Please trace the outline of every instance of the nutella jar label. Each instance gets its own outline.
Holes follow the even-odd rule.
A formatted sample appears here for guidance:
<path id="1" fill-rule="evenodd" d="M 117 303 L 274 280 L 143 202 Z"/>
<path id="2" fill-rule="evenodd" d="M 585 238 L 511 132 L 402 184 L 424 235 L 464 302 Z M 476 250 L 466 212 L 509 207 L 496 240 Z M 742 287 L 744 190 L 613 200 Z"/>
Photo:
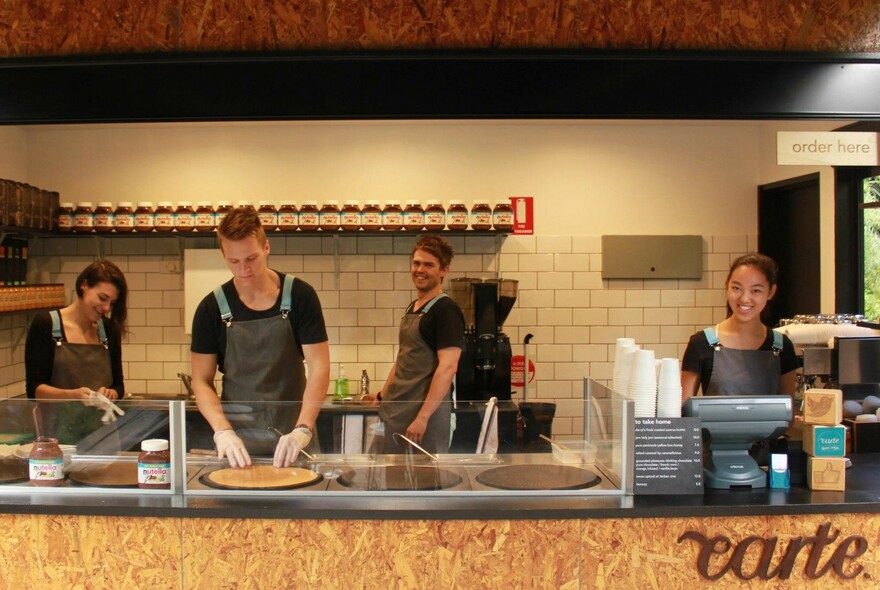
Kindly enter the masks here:
<path id="1" fill-rule="evenodd" d="M 456 227 L 460 226 L 467 227 L 468 223 L 468 211 L 451 211 L 451 210 L 447 212 L 446 218 L 447 220 L 447 225 L 451 227 Z"/>
<path id="2" fill-rule="evenodd" d="M 319 225 L 322 227 L 338 227 L 340 223 L 340 215 L 338 212 L 328 211 L 323 211 L 319 213 Z"/>
<path id="3" fill-rule="evenodd" d="M 508 227 L 512 227 L 514 220 L 514 215 L 513 211 L 497 211 L 493 213 L 493 224 L 497 227 L 501 226 Z"/>
<path id="4" fill-rule="evenodd" d="M 59 214 L 57 220 L 57 226 L 59 231 L 70 231 L 73 227 L 73 214 L 70 212 L 63 212 Z"/>
<path id="5" fill-rule="evenodd" d="M 164 485 L 170 485 L 170 463 L 144 463 L 138 462 L 138 484 L 155 486 Z"/>
<path id="6" fill-rule="evenodd" d="M 154 218 L 154 226 L 157 228 L 165 228 L 169 229 L 174 227 L 174 214 L 170 212 L 163 212 L 156 212 Z"/>
<path id="7" fill-rule="evenodd" d="M 354 228 L 360 227 L 361 223 L 361 213 L 357 211 L 353 212 L 349 211 L 345 211 L 340 214 L 340 222 L 343 227 L 347 227 Z"/>
<path id="8" fill-rule="evenodd" d="M 442 228 L 445 222 L 445 214 L 446 213 L 442 212 L 429 211 L 425 213 L 425 225 L 435 227 L 433 226 L 438 226 Z"/>
<path id="9" fill-rule="evenodd" d="M 294 211 L 283 211 L 279 213 L 279 219 L 278 223 L 280 227 L 289 228 L 294 227 L 298 225 L 299 214 Z"/>
<path id="10" fill-rule="evenodd" d="M 114 227 L 118 229 L 119 228 L 133 228 L 135 224 L 135 215 L 131 212 L 121 213 L 117 211 L 114 216 Z"/>
<path id="11" fill-rule="evenodd" d="M 302 211 L 301 209 L 299 216 L 299 225 L 305 227 L 317 227 L 319 224 L 319 215 L 317 211 L 314 212 L 310 211 Z"/>
<path id="12" fill-rule="evenodd" d="M 29 459 L 29 479 L 33 481 L 59 481 L 63 479 L 63 459 Z"/>
<path id="13" fill-rule="evenodd" d="M 471 223 L 472 227 L 477 226 L 491 226 L 492 222 L 492 215 L 491 211 L 471 211 Z"/>
<path id="14" fill-rule="evenodd" d="M 97 229 L 110 229 L 113 227 L 113 223 L 114 217 L 112 212 L 108 211 L 96 211 L 94 217 L 94 227 Z"/>
<path id="15" fill-rule="evenodd" d="M 387 212 L 383 212 L 382 217 L 384 226 L 399 226 L 403 225 L 403 213 L 395 211 L 391 211 Z"/>
<path id="16" fill-rule="evenodd" d="M 382 223 L 382 215 L 380 211 L 363 211 L 363 217 L 362 226 L 365 228 L 377 228 L 381 227 Z"/>
<path id="17" fill-rule="evenodd" d="M 278 214 L 274 212 L 259 212 L 258 215 L 260 222 L 262 226 L 270 228 L 274 228 L 278 223 Z"/>
<path id="18" fill-rule="evenodd" d="M 154 227 L 154 213 L 135 213 L 134 226 L 139 229 L 144 229 L 148 230 Z"/>

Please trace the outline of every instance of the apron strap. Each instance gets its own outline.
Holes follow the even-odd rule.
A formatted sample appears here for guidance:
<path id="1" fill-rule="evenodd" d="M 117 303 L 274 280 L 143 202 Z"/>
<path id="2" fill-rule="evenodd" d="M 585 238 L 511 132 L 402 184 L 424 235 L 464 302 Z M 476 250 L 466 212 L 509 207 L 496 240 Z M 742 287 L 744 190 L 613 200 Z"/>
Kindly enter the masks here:
<path id="1" fill-rule="evenodd" d="M 60 346 L 63 340 L 62 325 L 60 314 L 59 310 L 53 310 L 49 312 L 52 323 L 52 336 L 55 341 L 56 346 Z"/>
<path id="2" fill-rule="evenodd" d="M 448 296 L 445 292 L 441 292 L 426 304 L 422 307 L 418 313 L 421 315 L 425 315 L 431 308 L 435 303 L 443 298 Z M 411 312 L 415 305 L 417 301 L 413 301 L 407 309 L 406 312 L 407 313 Z"/>
<path id="3" fill-rule="evenodd" d="M 775 355 L 779 355 L 783 349 L 783 336 L 781 333 L 771 329 L 773 336 L 773 340 L 772 349 Z"/>
<path id="4" fill-rule="evenodd" d="M 292 290 L 295 276 L 287 274 L 285 274 L 282 289 L 282 296 L 280 308 L 281 314 L 283 319 L 287 319 L 288 315 L 292 308 Z"/>
<path id="5" fill-rule="evenodd" d="M 703 331 L 707 339 L 709 345 L 717 350 L 721 345 L 718 337 L 713 327 L 706 327 Z"/>
<path id="6" fill-rule="evenodd" d="M 107 336 L 103 321 L 103 318 L 99 318 L 97 322 L 98 333 L 99 339 L 101 343 L 105 349 L 109 349 Z"/>
<path id="7" fill-rule="evenodd" d="M 222 286 L 218 286 L 213 291 L 214 296 L 218 304 L 222 320 L 228 328 L 231 324 L 232 316 L 231 310 L 224 292 L 223 291 Z"/>

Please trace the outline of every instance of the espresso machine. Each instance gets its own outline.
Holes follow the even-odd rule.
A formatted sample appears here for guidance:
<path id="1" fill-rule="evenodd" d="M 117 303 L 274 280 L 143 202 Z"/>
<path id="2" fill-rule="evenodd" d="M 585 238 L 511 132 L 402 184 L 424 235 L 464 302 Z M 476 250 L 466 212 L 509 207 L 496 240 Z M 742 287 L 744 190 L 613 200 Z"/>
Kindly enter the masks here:
<path id="1" fill-rule="evenodd" d="M 511 401 L 511 362 L 512 352 L 510 340 L 501 330 L 517 298 L 518 281 L 503 279 L 456 278 L 451 281 L 448 295 L 461 307 L 465 320 L 465 337 L 456 377 L 456 427 L 451 446 L 451 452 L 474 453 L 482 422 L 479 410 L 492 397 L 498 398 L 499 442 L 499 452 L 512 451 L 516 437 L 516 406 Z"/>

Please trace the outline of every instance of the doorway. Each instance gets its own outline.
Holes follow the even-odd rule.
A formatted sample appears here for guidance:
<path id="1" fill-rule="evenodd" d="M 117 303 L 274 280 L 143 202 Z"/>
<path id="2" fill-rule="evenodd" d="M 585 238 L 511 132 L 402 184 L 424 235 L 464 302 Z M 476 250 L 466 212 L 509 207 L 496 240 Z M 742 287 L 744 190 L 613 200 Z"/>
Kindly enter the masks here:
<path id="1" fill-rule="evenodd" d="M 778 293 L 770 310 L 770 326 L 776 326 L 780 319 L 792 317 L 797 314 L 821 314 L 820 263 L 820 246 L 819 242 L 820 222 L 820 179 L 817 173 L 764 185 L 758 187 L 758 243 L 759 251 L 773 258 L 780 267 Z"/>

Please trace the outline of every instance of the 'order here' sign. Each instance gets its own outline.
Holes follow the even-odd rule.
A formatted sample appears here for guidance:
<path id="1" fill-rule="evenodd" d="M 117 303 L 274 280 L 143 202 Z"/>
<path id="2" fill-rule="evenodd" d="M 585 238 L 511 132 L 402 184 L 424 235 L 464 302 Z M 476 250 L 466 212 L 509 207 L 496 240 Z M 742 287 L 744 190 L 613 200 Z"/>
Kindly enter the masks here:
<path id="1" fill-rule="evenodd" d="M 785 132 L 779 131 L 777 135 L 777 165 L 805 165 L 874 166 L 878 164 L 877 133 L 869 132 Z"/>

